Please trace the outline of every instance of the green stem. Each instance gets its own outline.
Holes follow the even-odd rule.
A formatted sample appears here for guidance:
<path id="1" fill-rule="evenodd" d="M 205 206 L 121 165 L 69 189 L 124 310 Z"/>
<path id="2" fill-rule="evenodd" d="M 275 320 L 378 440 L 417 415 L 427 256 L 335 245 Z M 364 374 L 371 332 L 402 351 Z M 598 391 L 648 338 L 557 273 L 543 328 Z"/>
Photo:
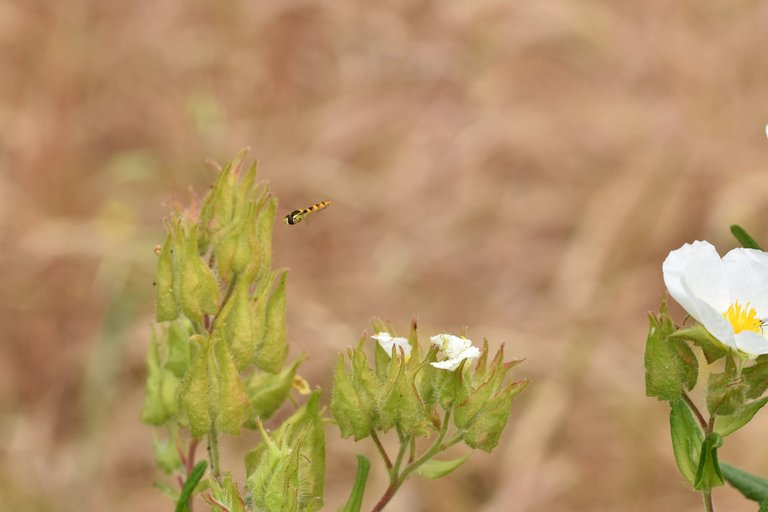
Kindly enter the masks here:
<path id="1" fill-rule="evenodd" d="M 704 502 L 705 508 L 705 512 L 715 512 L 711 494 L 711 490 L 705 490 L 707 491 L 702 491 Z"/>
<path id="2" fill-rule="evenodd" d="M 211 429 L 208 435 L 208 447 L 209 457 L 211 464 L 211 469 L 213 477 L 218 480 L 220 476 L 219 457 L 218 436 L 218 432 L 214 421 L 211 426 Z"/>
<path id="3" fill-rule="evenodd" d="M 373 441 L 384 461 L 388 471 L 392 470 L 392 463 L 382 444 L 375 431 L 371 429 L 371 437 Z"/>
<path id="4" fill-rule="evenodd" d="M 396 460 L 390 472 L 390 485 L 371 511 L 372 512 L 380 512 L 387 505 L 401 485 L 413 471 L 426 462 L 430 460 L 446 447 L 442 443 L 448 429 L 452 408 L 449 408 L 446 412 L 438 437 L 430 448 L 420 457 L 413 462 L 407 465 L 405 469 L 400 474 L 400 467 L 403 458 L 410 445 L 411 438 L 404 438 L 398 430 L 401 446 Z M 450 440 L 455 443 L 461 437 L 458 435 Z"/>
<path id="5" fill-rule="evenodd" d="M 684 401 L 692 412 L 696 417 L 702 429 L 706 430 L 707 426 L 707 422 L 697 407 L 690 398 L 684 391 L 682 397 Z"/>
<path id="6" fill-rule="evenodd" d="M 414 471 L 420 466 L 434 457 L 438 453 L 446 448 L 442 443 L 443 440 L 447 432 L 452 408 L 449 408 L 446 412 L 440 432 L 437 438 L 431 447 L 420 457 L 406 467 L 400 476 L 401 483 Z"/>

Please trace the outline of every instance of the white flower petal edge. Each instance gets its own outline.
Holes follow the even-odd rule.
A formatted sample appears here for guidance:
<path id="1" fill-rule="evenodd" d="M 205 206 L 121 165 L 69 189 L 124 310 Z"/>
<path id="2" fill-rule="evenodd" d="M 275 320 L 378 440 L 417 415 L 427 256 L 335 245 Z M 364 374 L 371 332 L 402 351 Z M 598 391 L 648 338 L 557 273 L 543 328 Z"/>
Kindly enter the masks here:
<path id="1" fill-rule="evenodd" d="M 768 318 L 768 253 L 752 249 L 733 249 L 724 256 L 723 260 L 728 278 L 731 296 L 739 299 L 742 303 L 749 302 L 751 306 L 755 308 L 759 318 Z"/>
<path id="2" fill-rule="evenodd" d="M 449 334 L 442 333 L 431 337 L 431 342 L 435 345 L 449 358 L 443 361 L 430 363 L 433 367 L 450 371 L 455 371 L 464 359 L 470 360 L 479 358 L 482 352 L 478 347 L 473 346 L 471 340 Z"/>
<path id="3" fill-rule="evenodd" d="M 693 317 L 698 321 L 703 323 L 694 298 L 702 301 L 718 311 L 725 311 L 730 303 L 729 298 L 728 283 L 725 267 L 714 246 L 705 241 L 696 241 L 692 244 L 685 244 L 680 248 L 669 253 L 662 266 L 664 281 L 671 296 Z"/>
<path id="4" fill-rule="evenodd" d="M 400 348 L 402 348 L 406 360 L 410 357 L 412 348 L 409 342 L 406 338 L 398 337 L 392 337 L 390 333 L 385 332 L 381 332 L 371 336 L 372 338 L 377 340 L 382 349 L 391 357 L 393 346 L 400 347 L 395 351 L 398 355 L 400 352 Z"/>
<path id="5" fill-rule="evenodd" d="M 704 241 L 698 241 L 671 252 L 662 266 L 665 283 L 671 296 L 694 318 L 702 324 L 708 331 L 725 345 L 751 355 L 768 354 L 768 341 L 760 321 L 768 317 L 768 254 L 758 250 L 740 248 L 734 249 L 721 259 L 713 245 Z M 745 316 L 748 312 L 752 317 L 734 315 L 732 309 L 735 305 L 741 307 Z"/>

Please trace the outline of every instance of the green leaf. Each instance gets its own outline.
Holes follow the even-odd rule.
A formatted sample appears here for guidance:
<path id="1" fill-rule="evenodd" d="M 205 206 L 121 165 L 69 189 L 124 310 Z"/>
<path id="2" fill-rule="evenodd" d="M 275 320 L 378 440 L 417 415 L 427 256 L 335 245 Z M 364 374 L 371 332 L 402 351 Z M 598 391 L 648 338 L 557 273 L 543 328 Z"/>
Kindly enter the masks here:
<path id="1" fill-rule="evenodd" d="M 753 365 L 742 369 L 742 376 L 747 386 L 746 394 L 747 398 L 754 399 L 763 395 L 768 388 L 768 356 L 760 356 L 755 361 Z"/>
<path id="2" fill-rule="evenodd" d="M 360 512 L 362 504 L 365 488 L 370 467 L 370 462 L 364 455 L 357 455 L 357 469 L 354 484 L 349 498 L 342 511 L 343 512 Z"/>
<path id="3" fill-rule="evenodd" d="M 760 507 L 758 510 L 758 512 L 768 512 L 768 500 L 767 500 L 760 502 Z"/>
<path id="4" fill-rule="evenodd" d="M 670 416 L 670 429 L 674 455 L 679 469 L 684 478 L 693 486 L 696 476 L 697 468 L 704 436 L 702 430 L 696 422 L 688 406 L 680 399 L 675 399 L 670 402 L 671 407 Z"/>
<path id="5" fill-rule="evenodd" d="M 282 369 L 288 350 L 286 339 L 286 283 L 287 271 L 283 271 L 277 285 L 266 306 L 265 330 L 264 338 L 257 348 L 255 362 L 260 369 L 273 373 L 277 373 Z"/>
<path id="6" fill-rule="evenodd" d="M 754 416 L 768 401 L 768 396 L 759 400 L 747 404 L 737 412 L 731 415 L 720 415 L 716 417 L 714 431 L 724 437 L 736 431 L 748 423 Z"/>
<path id="7" fill-rule="evenodd" d="M 724 478 L 730 485 L 738 490 L 748 499 L 758 502 L 763 502 L 768 500 L 768 480 L 740 469 L 727 463 L 721 462 L 720 465 Z"/>
<path id="8" fill-rule="evenodd" d="M 687 340 L 691 341 L 701 348 L 709 365 L 723 357 L 728 353 L 728 349 L 716 338 L 709 333 L 702 325 L 697 325 L 693 327 L 679 330 L 670 334 L 669 338 L 682 341 Z"/>
<path id="9" fill-rule="evenodd" d="M 730 230 L 733 235 L 741 245 L 745 248 L 760 250 L 762 251 L 762 249 L 758 243 L 740 226 L 736 224 L 730 226 Z"/>
<path id="10" fill-rule="evenodd" d="M 672 400 L 679 397 L 685 389 L 692 389 L 695 385 L 698 374 L 698 363 L 694 353 L 684 341 L 670 339 L 669 335 L 674 331 L 674 326 L 665 311 L 665 307 L 662 303 L 662 311 L 659 317 L 649 315 L 649 330 L 647 338 L 645 354 L 646 386 L 646 394 L 650 397 L 656 397 L 660 400 Z"/>
<path id="11" fill-rule="evenodd" d="M 745 390 L 743 385 L 743 381 L 733 365 L 726 365 L 725 371 L 718 373 L 712 373 L 709 377 L 707 389 L 707 406 L 711 415 L 731 415 L 737 413 L 743 406 L 745 399 Z"/>
<path id="12" fill-rule="evenodd" d="M 460 466 L 468 459 L 472 452 L 458 458 L 446 461 L 441 461 L 433 459 L 426 462 L 417 469 L 415 472 L 426 478 L 435 479 L 445 476 Z"/>
<path id="13" fill-rule="evenodd" d="M 180 496 L 175 509 L 175 512 L 188 512 L 190 508 L 189 505 L 189 501 L 197 485 L 203 477 L 207 467 L 207 462 L 203 459 L 194 466 L 183 486 Z"/>
<path id="14" fill-rule="evenodd" d="M 174 280 L 174 275 L 173 256 L 171 250 L 171 236 L 168 234 L 159 255 L 157 266 L 155 316 L 157 322 L 169 321 L 178 318 L 178 306 L 176 302 L 173 286 Z"/>
<path id="15" fill-rule="evenodd" d="M 720 435 L 714 432 L 708 434 L 703 441 L 698 465 L 693 487 L 697 490 L 707 490 L 724 485 L 724 482 L 718 461 L 717 450 L 722 444 L 722 439 Z"/>

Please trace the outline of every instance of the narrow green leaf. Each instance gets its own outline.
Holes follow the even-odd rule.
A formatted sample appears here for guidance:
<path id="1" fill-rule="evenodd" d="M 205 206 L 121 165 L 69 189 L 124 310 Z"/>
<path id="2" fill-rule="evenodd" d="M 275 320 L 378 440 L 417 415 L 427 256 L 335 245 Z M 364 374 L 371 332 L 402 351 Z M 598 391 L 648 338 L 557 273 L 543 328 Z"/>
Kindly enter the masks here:
<path id="1" fill-rule="evenodd" d="M 760 503 L 760 507 L 758 510 L 758 512 L 768 512 L 768 500 L 765 500 Z"/>
<path id="2" fill-rule="evenodd" d="M 342 512 L 360 512 L 364 494 L 365 488 L 370 467 L 370 462 L 364 455 L 357 455 L 357 469 L 354 484 L 348 500 Z"/>
<path id="3" fill-rule="evenodd" d="M 768 396 L 761 399 L 750 403 L 734 414 L 725 416 L 721 415 L 716 417 L 714 430 L 724 437 L 736 431 L 748 423 L 754 416 L 768 401 Z"/>
<path id="4" fill-rule="evenodd" d="M 704 440 L 704 435 L 687 405 L 681 399 L 675 399 L 670 402 L 670 429 L 674 454 L 679 470 L 686 480 L 693 486 L 695 479 L 702 444 Z"/>
<path id="5" fill-rule="evenodd" d="M 458 458 L 446 461 L 441 461 L 433 459 L 426 462 L 415 471 L 426 478 L 435 479 L 445 476 L 460 466 L 468 459 L 472 452 Z"/>
<path id="6" fill-rule="evenodd" d="M 754 501 L 761 502 L 768 500 L 768 479 L 763 478 L 721 461 L 720 465 L 724 478 L 730 485 L 738 490 L 747 498 Z"/>
<path id="7" fill-rule="evenodd" d="M 178 501 L 176 505 L 175 512 L 189 512 L 189 501 L 197 485 L 203 477 L 207 467 L 207 461 L 203 460 L 196 464 L 193 468 L 184 484 Z"/>
<path id="8" fill-rule="evenodd" d="M 760 250 L 762 251 L 762 249 L 758 243 L 740 226 L 736 224 L 730 226 L 730 230 L 733 235 L 741 245 L 745 248 Z"/>

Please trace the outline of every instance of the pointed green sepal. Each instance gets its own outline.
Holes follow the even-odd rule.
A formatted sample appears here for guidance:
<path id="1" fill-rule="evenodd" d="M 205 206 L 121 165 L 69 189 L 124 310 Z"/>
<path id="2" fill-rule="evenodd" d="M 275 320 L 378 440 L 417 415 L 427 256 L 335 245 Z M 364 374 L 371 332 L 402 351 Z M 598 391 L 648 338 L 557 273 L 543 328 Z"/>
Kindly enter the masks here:
<path id="1" fill-rule="evenodd" d="M 761 246 L 739 225 L 735 224 L 730 226 L 730 230 L 733 235 L 740 244 L 745 248 L 751 249 L 762 250 Z"/>
<path id="2" fill-rule="evenodd" d="M 210 506 L 212 511 L 219 512 L 247 512 L 247 508 L 238 488 L 237 484 L 233 481 L 231 473 L 227 472 L 224 476 L 220 484 L 215 479 L 211 479 L 209 483 L 210 484 L 211 494 L 204 494 L 203 497 Z"/>
<path id="3" fill-rule="evenodd" d="M 468 446 L 490 452 L 495 448 L 508 421 L 512 400 L 527 386 L 528 382 L 526 379 L 512 383 L 492 397 L 484 411 L 478 415 L 464 433 L 464 441 Z"/>
<path id="4" fill-rule="evenodd" d="M 287 271 L 283 271 L 277 285 L 266 306 L 265 319 L 265 331 L 263 339 L 257 348 L 255 361 L 257 366 L 262 370 L 273 373 L 277 373 L 282 369 L 288 350 L 286 339 L 286 283 Z"/>
<path id="5" fill-rule="evenodd" d="M 178 317 L 178 306 L 176 302 L 173 286 L 174 280 L 174 271 L 173 256 L 171 250 L 172 244 L 170 235 L 168 235 L 161 249 L 157 264 L 156 289 L 155 320 L 159 322 L 174 320 Z"/>
<path id="6" fill-rule="evenodd" d="M 250 403 L 243 384 L 231 354 L 225 341 L 218 341 L 215 346 L 219 385 L 220 391 L 218 417 L 216 422 L 218 429 L 222 432 L 239 436 L 241 427 L 249 413 Z"/>
<path id="7" fill-rule="evenodd" d="M 446 461 L 442 461 L 433 459 L 426 462 L 415 471 L 422 476 L 429 479 L 435 479 L 443 477 L 459 467 L 468 459 L 472 452 L 458 458 Z"/>
<path id="8" fill-rule="evenodd" d="M 256 333 L 254 317 L 254 307 L 250 299 L 249 284 L 244 278 L 237 278 L 237 283 L 221 310 L 214 323 L 212 336 L 215 341 L 224 340 L 230 349 L 238 370 L 243 370 L 253 362 L 256 350 Z"/>
<path id="9" fill-rule="evenodd" d="M 192 436 L 199 439 L 208 433 L 211 427 L 211 413 L 209 409 L 209 387 L 208 368 L 211 357 L 210 342 L 209 338 L 204 338 L 199 349 L 192 362 L 190 369 L 184 379 L 179 393 L 180 409 L 185 414 L 188 421 Z M 197 335 L 198 339 L 203 338 Z"/>
<path id="10" fill-rule="evenodd" d="M 374 400 L 370 399 L 363 402 L 360 398 L 350 376 L 345 370 L 344 355 L 341 354 L 334 373 L 334 378 L 330 408 L 340 430 L 342 438 L 353 436 L 356 441 L 367 437 L 371 433 Z"/>
<path id="11" fill-rule="evenodd" d="M 679 397 L 685 389 L 691 390 L 695 385 L 698 374 L 698 362 L 694 353 L 685 341 L 675 340 L 669 337 L 674 331 L 674 326 L 666 311 L 666 304 L 662 303 L 659 317 L 649 313 L 649 328 L 645 352 L 645 371 L 646 395 L 661 400 L 672 400 Z"/>
<path id="12" fill-rule="evenodd" d="M 292 387 L 294 377 L 301 360 L 297 360 L 277 374 L 265 372 L 254 372 L 246 382 L 246 392 L 251 403 L 254 417 L 266 420 L 274 414 L 286 400 Z M 251 428 L 256 428 L 253 420 L 247 425 Z"/>

